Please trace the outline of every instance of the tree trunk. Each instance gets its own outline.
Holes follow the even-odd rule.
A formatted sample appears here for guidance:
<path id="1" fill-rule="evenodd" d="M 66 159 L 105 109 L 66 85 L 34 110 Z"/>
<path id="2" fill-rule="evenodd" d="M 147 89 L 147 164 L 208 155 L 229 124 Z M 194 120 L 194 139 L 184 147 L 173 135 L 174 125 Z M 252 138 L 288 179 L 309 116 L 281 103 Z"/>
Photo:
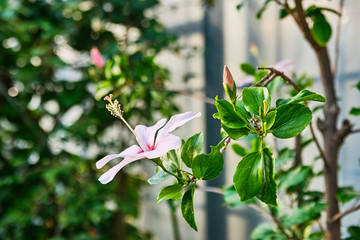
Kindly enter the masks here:
<path id="1" fill-rule="evenodd" d="M 332 221 L 333 216 L 339 212 L 339 205 L 336 196 L 338 189 L 338 153 L 340 144 L 337 138 L 337 123 L 339 108 L 336 101 L 335 85 L 333 76 L 331 71 L 330 62 L 327 50 L 325 47 L 318 47 L 313 49 L 315 50 L 320 69 L 322 84 L 325 92 L 325 96 L 327 99 L 324 110 L 324 122 L 319 121 L 319 127 L 322 132 L 324 141 L 324 152 L 326 159 L 324 159 L 325 200 L 328 205 L 326 211 L 326 237 L 330 240 L 340 240 L 340 220 Z"/>
<path id="2" fill-rule="evenodd" d="M 312 35 L 308 25 L 302 3 L 302 0 L 295 0 L 296 13 L 292 14 L 291 10 L 288 5 L 286 5 L 288 12 L 293 15 L 294 19 L 302 32 L 305 38 L 313 49 L 316 55 L 320 71 L 322 84 L 324 89 L 325 96 L 327 100 L 324 110 L 324 120 L 318 120 L 318 128 L 322 131 L 324 142 L 324 153 L 325 157 L 324 162 L 325 197 L 327 205 L 326 214 L 326 226 L 327 226 L 325 234 L 328 240 L 340 240 L 340 220 L 332 221 L 333 216 L 339 212 L 339 205 L 336 196 L 338 189 L 338 177 L 337 173 L 338 157 L 338 152 L 343 139 L 340 139 L 338 135 L 337 124 L 339 108 L 336 101 L 336 96 L 334 78 L 332 73 L 329 55 L 326 47 L 319 46 Z"/>

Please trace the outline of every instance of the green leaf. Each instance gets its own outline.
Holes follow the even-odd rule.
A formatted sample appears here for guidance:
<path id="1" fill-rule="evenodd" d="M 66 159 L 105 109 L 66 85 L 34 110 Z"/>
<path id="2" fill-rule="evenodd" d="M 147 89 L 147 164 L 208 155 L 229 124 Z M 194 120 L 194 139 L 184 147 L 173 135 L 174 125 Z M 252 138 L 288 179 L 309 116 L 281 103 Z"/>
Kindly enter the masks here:
<path id="1" fill-rule="evenodd" d="M 290 213 L 283 216 L 280 219 L 284 226 L 288 227 L 300 224 L 302 224 L 310 220 L 314 220 L 318 219 L 321 215 L 321 212 L 325 210 L 327 204 L 321 203 L 313 202 L 303 207 L 299 207 L 291 211 Z"/>
<path id="2" fill-rule="evenodd" d="M 190 168 L 192 167 L 192 163 L 195 156 L 199 154 L 201 151 L 203 146 L 203 142 L 204 138 L 203 139 L 203 135 L 200 131 L 200 133 L 198 133 L 189 138 L 182 147 L 181 156 L 182 159 L 186 166 Z"/>
<path id="3" fill-rule="evenodd" d="M 256 204 L 257 202 L 258 201 L 254 198 L 252 198 L 244 202 L 240 201 L 239 196 L 235 189 L 233 185 L 225 189 L 224 195 L 224 199 L 225 203 L 233 207 L 239 207 L 244 206 L 247 204 Z"/>
<path id="4" fill-rule="evenodd" d="M 248 153 L 246 149 L 237 143 L 233 144 L 232 143 L 231 147 L 236 154 L 243 157 L 244 156 Z"/>
<path id="5" fill-rule="evenodd" d="M 360 81 L 358 82 L 357 83 L 355 86 L 360 92 Z"/>
<path id="6" fill-rule="evenodd" d="M 163 171 L 164 170 L 159 170 L 156 174 L 149 178 L 147 181 L 149 184 L 157 184 L 161 182 L 166 180 L 167 179 L 173 175 L 171 175 L 169 174 Z"/>
<path id="7" fill-rule="evenodd" d="M 326 98 L 320 95 L 315 93 L 308 90 L 301 90 L 297 95 L 291 98 L 285 99 L 278 99 L 276 102 L 276 106 L 278 107 L 285 104 L 302 102 L 303 101 L 311 101 L 326 102 Z"/>
<path id="8" fill-rule="evenodd" d="M 242 118 L 247 120 L 251 118 L 251 114 L 247 111 L 242 101 L 243 100 L 239 100 L 237 101 L 236 101 L 235 105 L 236 111 L 238 114 L 242 116 Z"/>
<path id="9" fill-rule="evenodd" d="M 181 189 L 182 191 L 183 186 L 180 184 L 177 184 L 173 185 L 167 186 L 161 190 L 157 198 L 157 204 L 162 201 L 171 199 L 175 199 L 176 200 L 181 198 L 182 196 Z"/>
<path id="10" fill-rule="evenodd" d="M 248 111 L 254 114 L 259 115 L 264 112 L 264 106 L 263 101 L 266 100 L 266 109 L 270 108 L 271 101 L 271 97 L 269 93 L 267 88 L 263 87 L 252 87 L 248 88 L 244 88 L 242 92 L 242 100 L 244 105 L 247 110 Z"/>
<path id="11" fill-rule="evenodd" d="M 280 8 L 279 15 L 279 19 L 283 19 L 289 15 L 288 11 L 286 9 L 282 8 L 281 10 Z"/>
<path id="12" fill-rule="evenodd" d="M 221 126 L 231 139 L 235 140 L 239 140 L 245 137 L 249 134 L 249 130 L 246 128 L 231 128 L 227 127 L 224 125 Z"/>
<path id="13" fill-rule="evenodd" d="M 106 63 L 105 67 L 105 71 L 104 73 L 106 80 L 111 80 L 112 76 L 112 68 L 113 60 L 108 60 Z"/>
<path id="14" fill-rule="evenodd" d="M 251 239 L 254 240 L 288 240 L 284 235 L 278 232 L 274 225 L 268 222 L 266 222 L 258 225 L 251 234 Z"/>
<path id="15" fill-rule="evenodd" d="M 190 226 L 191 227 L 196 231 L 198 231 L 195 220 L 194 213 L 193 200 L 194 190 L 196 189 L 188 189 L 190 190 L 186 191 L 182 199 L 181 204 L 181 211 L 184 218 Z"/>
<path id="16" fill-rule="evenodd" d="M 287 163 L 290 159 L 294 159 L 294 153 L 293 149 L 287 148 L 288 147 L 281 149 L 278 154 L 279 155 L 277 159 L 276 160 L 276 164 L 280 165 L 283 164 Z"/>
<path id="17" fill-rule="evenodd" d="M 265 77 L 268 73 L 268 71 L 266 70 L 262 70 L 258 71 L 254 77 L 255 79 L 254 78 L 254 83 L 257 83 L 258 82 Z"/>
<path id="18" fill-rule="evenodd" d="M 266 87 L 271 95 L 272 94 L 273 94 L 279 90 L 280 86 L 282 86 L 283 82 L 283 79 L 280 77 L 276 77 L 274 80 L 269 83 Z"/>
<path id="19" fill-rule="evenodd" d="M 250 75 L 254 76 L 256 72 L 256 69 L 250 64 L 246 63 L 242 63 L 240 66 L 241 70 L 248 75 Z"/>
<path id="20" fill-rule="evenodd" d="M 317 7 L 316 5 L 312 5 L 308 7 L 305 12 L 306 16 L 311 17 L 320 13 L 322 13 L 322 11 L 328 11 L 333 13 L 339 16 L 341 16 L 341 13 L 333 9 L 321 7 Z"/>
<path id="21" fill-rule="evenodd" d="M 257 135 L 250 135 L 251 139 L 250 147 L 250 151 L 248 152 L 253 152 L 260 151 L 261 145 L 261 140 L 259 136 Z"/>
<path id="22" fill-rule="evenodd" d="M 273 125 L 275 121 L 276 117 L 277 110 L 276 112 L 276 110 L 272 110 L 268 112 L 264 119 L 264 121 L 266 124 L 267 129 L 270 129 Z"/>
<path id="23" fill-rule="evenodd" d="M 360 227 L 358 226 L 350 226 L 348 229 L 349 235 L 350 233 L 350 238 L 348 238 L 346 239 L 353 240 L 360 239 Z"/>
<path id="24" fill-rule="evenodd" d="M 355 191 L 353 186 L 344 186 L 339 188 L 336 196 L 339 201 L 343 204 L 344 204 L 359 196 L 360 196 L 360 192 L 359 191 Z"/>
<path id="25" fill-rule="evenodd" d="M 206 180 L 210 180 L 216 178 L 222 171 L 224 163 L 224 160 L 223 156 L 220 152 L 220 148 L 218 147 L 211 146 L 211 153 L 209 154 L 201 154 L 195 157 L 193 161 L 192 168 L 193 173 L 196 178 L 199 179 Z"/>
<path id="26" fill-rule="evenodd" d="M 320 13 L 313 16 L 313 25 L 311 29 L 311 31 L 312 35 L 317 43 L 321 46 L 326 46 L 327 42 L 330 40 L 332 33 L 331 25 L 328 22 L 325 17 L 322 13 Z"/>
<path id="27" fill-rule="evenodd" d="M 263 167 L 264 181 L 260 190 L 257 194 L 257 198 L 264 202 L 264 203 L 274 205 L 276 206 L 277 204 L 276 186 L 274 168 L 274 158 L 273 154 L 270 150 L 269 148 L 264 148 L 262 154 L 262 161 Z"/>
<path id="28" fill-rule="evenodd" d="M 234 186 L 236 190 L 240 197 L 240 201 L 245 201 L 255 196 L 260 190 L 262 186 L 264 179 L 263 169 L 262 162 L 262 156 L 261 152 L 253 152 L 248 154 L 241 160 L 237 166 L 235 173 L 233 177 Z"/>
<path id="29" fill-rule="evenodd" d="M 233 105 L 229 102 L 225 100 L 219 100 L 217 98 L 215 104 L 219 114 L 215 114 L 214 117 L 220 119 L 223 125 L 224 125 L 231 128 L 241 128 L 245 127 L 246 124 L 242 119 L 234 110 L 234 109 Z"/>
<path id="30" fill-rule="evenodd" d="M 181 152 L 181 148 L 173 150 L 171 150 L 167 153 L 167 157 L 171 162 L 172 163 L 176 166 L 177 169 L 182 169 L 182 163 Z"/>
<path id="31" fill-rule="evenodd" d="M 297 186 L 305 182 L 307 182 L 307 179 L 312 176 L 313 176 L 312 168 L 309 166 L 300 166 L 296 168 L 289 171 L 283 176 L 281 178 L 279 184 L 279 189 L 287 189 L 294 186 Z"/>
<path id="32" fill-rule="evenodd" d="M 359 116 L 360 114 L 360 108 L 351 108 L 350 112 L 349 113 L 350 115 Z"/>
<path id="33" fill-rule="evenodd" d="M 311 110 L 307 107 L 301 104 L 295 103 L 287 104 L 281 106 L 277 108 L 277 112 L 275 122 L 271 129 L 274 136 L 278 138 L 291 138 L 296 136 L 302 132 L 311 121 L 312 117 Z"/>

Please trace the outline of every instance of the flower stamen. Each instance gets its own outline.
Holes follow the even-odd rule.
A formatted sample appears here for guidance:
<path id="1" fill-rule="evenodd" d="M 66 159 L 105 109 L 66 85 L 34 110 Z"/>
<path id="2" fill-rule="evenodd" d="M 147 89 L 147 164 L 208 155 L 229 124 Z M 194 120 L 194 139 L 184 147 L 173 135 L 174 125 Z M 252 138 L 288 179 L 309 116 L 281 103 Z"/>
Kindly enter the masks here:
<path id="1" fill-rule="evenodd" d="M 114 116 L 117 118 L 118 118 L 124 122 L 124 123 L 135 136 L 146 151 L 150 151 L 151 150 L 140 137 L 133 129 L 123 117 L 123 112 L 121 109 L 121 105 L 116 98 L 113 102 L 112 99 L 113 95 L 111 93 L 109 96 L 105 96 L 104 99 L 105 100 L 109 102 L 110 103 L 106 105 L 107 110 Z"/>

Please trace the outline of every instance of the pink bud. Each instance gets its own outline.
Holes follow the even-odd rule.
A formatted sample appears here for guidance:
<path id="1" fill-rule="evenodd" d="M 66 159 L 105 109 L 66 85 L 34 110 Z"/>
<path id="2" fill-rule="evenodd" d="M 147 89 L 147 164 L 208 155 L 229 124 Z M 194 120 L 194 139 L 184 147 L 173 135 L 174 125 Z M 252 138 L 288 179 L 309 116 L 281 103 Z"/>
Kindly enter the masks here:
<path id="1" fill-rule="evenodd" d="M 223 84 L 225 84 L 229 87 L 231 91 L 233 91 L 234 85 L 234 80 L 232 75 L 227 66 L 225 64 L 223 74 Z"/>
<path id="2" fill-rule="evenodd" d="M 90 52 L 93 64 L 97 67 L 100 68 L 104 67 L 105 63 L 103 58 L 100 52 L 97 47 L 93 47 Z"/>

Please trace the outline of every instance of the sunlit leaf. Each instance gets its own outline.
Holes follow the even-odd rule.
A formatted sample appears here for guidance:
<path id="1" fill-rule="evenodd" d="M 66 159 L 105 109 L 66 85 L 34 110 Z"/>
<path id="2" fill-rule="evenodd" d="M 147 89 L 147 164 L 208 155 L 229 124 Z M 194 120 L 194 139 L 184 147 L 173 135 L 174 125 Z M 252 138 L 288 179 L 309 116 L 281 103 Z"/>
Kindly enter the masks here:
<path id="1" fill-rule="evenodd" d="M 165 200 L 174 199 L 180 199 L 182 196 L 181 189 L 182 191 L 183 185 L 179 184 L 177 184 L 173 185 L 167 186 L 161 190 L 157 198 L 157 203 L 158 203 Z"/>
<path id="2" fill-rule="evenodd" d="M 194 210 L 193 200 L 194 192 L 195 189 L 188 189 L 190 190 L 186 191 L 182 199 L 181 204 L 181 211 L 184 218 L 190 226 L 192 228 L 196 231 L 198 231 L 197 226 L 195 221 Z"/>

